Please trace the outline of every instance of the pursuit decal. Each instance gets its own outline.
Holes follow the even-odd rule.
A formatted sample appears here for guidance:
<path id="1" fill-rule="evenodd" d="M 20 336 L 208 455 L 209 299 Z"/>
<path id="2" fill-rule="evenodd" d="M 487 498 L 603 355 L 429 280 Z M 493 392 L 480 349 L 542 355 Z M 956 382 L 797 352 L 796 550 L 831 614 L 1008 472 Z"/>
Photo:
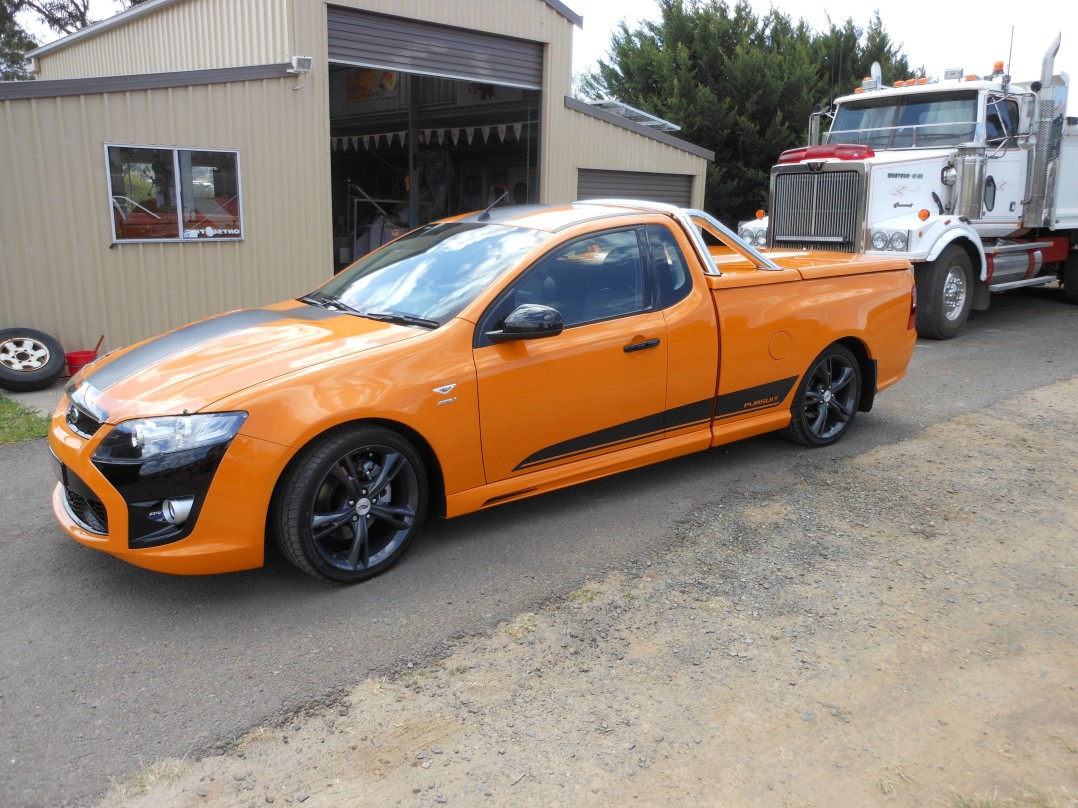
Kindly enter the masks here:
<path id="1" fill-rule="evenodd" d="M 778 406 L 784 401 L 799 377 L 795 376 L 719 396 L 716 399 L 715 420 L 722 420 L 750 412 L 767 409 Z"/>

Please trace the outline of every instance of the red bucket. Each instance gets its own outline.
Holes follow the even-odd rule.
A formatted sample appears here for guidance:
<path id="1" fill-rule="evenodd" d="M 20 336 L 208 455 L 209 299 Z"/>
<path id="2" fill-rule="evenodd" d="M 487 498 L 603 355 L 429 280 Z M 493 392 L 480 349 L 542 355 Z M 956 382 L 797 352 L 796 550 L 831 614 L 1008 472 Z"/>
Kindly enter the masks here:
<path id="1" fill-rule="evenodd" d="M 66 360 L 71 375 L 73 376 L 94 360 L 97 355 L 96 350 L 84 350 L 82 351 L 74 351 L 66 353 Z"/>

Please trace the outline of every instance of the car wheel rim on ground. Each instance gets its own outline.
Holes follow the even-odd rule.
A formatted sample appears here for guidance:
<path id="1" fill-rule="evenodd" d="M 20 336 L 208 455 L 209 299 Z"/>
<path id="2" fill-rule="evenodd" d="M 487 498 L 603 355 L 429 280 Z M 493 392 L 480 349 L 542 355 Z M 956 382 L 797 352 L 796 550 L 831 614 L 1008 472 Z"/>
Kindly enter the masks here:
<path id="1" fill-rule="evenodd" d="M 360 572 L 378 566 L 393 556 L 407 540 L 416 523 L 420 495 L 416 471 L 402 454 L 388 447 L 372 446 L 344 454 L 335 462 L 316 487 L 311 510 L 310 530 L 314 546 L 323 561 L 334 568 L 348 572 Z"/>
<path id="2" fill-rule="evenodd" d="M 826 357 L 815 366 L 805 394 L 805 409 L 807 425 L 813 436 L 820 440 L 828 440 L 843 431 L 855 412 L 857 397 L 856 371 L 851 362 L 841 355 L 832 355 Z"/>

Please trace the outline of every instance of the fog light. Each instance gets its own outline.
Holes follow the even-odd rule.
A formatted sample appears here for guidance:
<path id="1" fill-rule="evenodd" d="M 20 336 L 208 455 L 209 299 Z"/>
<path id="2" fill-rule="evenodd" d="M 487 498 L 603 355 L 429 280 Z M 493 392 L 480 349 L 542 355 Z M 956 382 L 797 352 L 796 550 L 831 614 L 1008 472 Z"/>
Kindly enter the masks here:
<path id="1" fill-rule="evenodd" d="M 193 497 L 184 497 L 186 498 L 172 499 L 165 500 L 162 504 L 162 513 L 163 517 L 167 523 L 176 527 L 182 526 L 188 518 L 191 512 L 194 501 Z"/>

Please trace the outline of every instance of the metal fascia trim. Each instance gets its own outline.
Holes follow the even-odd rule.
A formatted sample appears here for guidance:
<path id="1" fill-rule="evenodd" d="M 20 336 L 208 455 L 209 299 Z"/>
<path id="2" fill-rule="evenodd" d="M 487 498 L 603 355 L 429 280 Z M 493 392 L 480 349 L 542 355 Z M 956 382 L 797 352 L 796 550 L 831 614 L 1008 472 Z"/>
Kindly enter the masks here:
<path id="1" fill-rule="evenodd" d="M 293 77 L 290 63 L 190 71 L 69 79 L 0 82 L 0 101 L 71 96 L 88 94 L 132 91 Z"/>

